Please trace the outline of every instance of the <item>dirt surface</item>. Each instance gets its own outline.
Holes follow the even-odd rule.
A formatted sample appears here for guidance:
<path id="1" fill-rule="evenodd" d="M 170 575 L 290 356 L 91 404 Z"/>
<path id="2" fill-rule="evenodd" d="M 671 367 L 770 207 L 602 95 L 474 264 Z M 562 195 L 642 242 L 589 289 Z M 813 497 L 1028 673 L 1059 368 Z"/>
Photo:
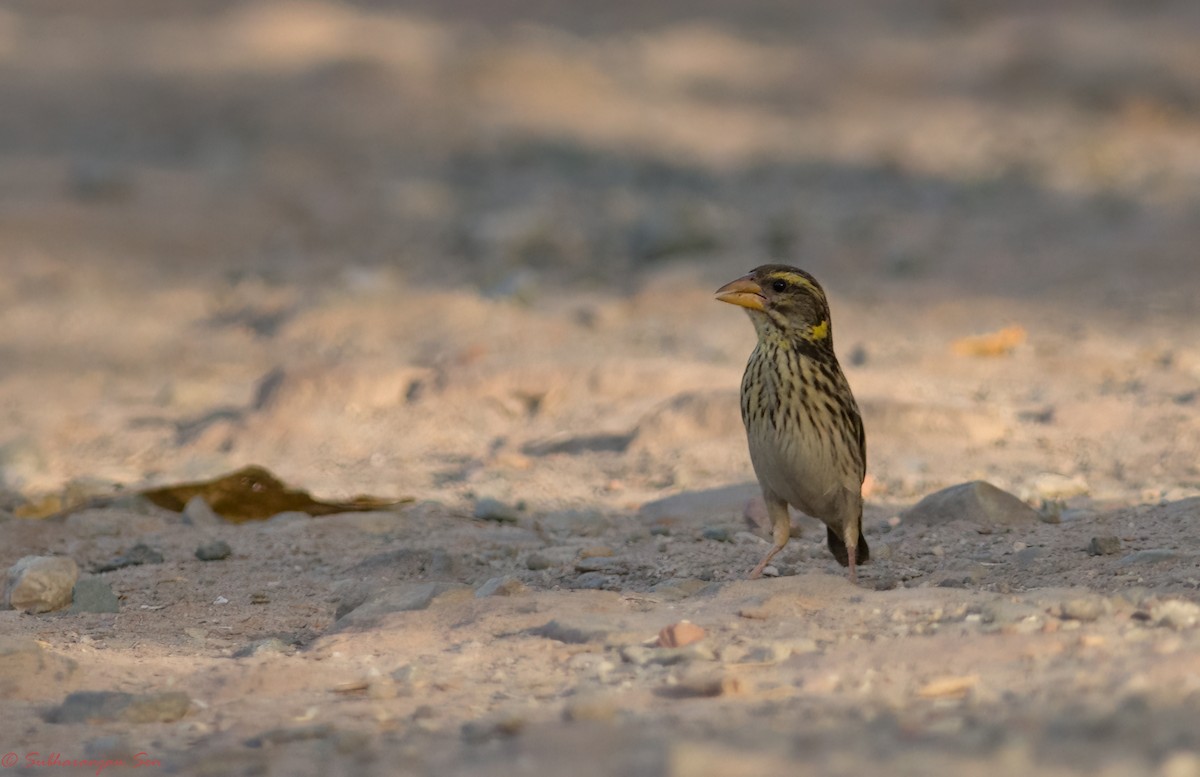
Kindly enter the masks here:
<path id="1" fill-rule="evenodd" d="M 96 766 L 35 765 L 29 758 L 146 760 L 102 773 L 483 775 L 976 774 L 1200 776 L 1200 260 L 1200 11 L 1186 2 L 1061 4 L 756 2 L 628 3 L 277 3 L 14 0 L 0 14 L 0 570 L 28 555 L 70 555 L 90 584 L 119 596 L 119 612 L 0 613 L 0 757 L 11 774 L 94 773 Z M 824 549 L 818 524 L 802 516 L 772 579 L 743 579 L 765 550 L 736 393 L 754 331 L 739 311 L 712 301 L 712 289 L 768 259 L 804 266 L 831 294 L 835 342 L 865 416 L 870 465 L 865 530 L 875 555 L 855 588 Z M 220 475 L 253 463 L 325 499 L 412 497 L 398 510 L 227 525 L 197 505 L 181 516 L 128 496 L 132 490 Z M 906 512 L 929 493 L 983 479 L 1021 498 L 1038 514 L 993 522 L 968 511 L 934 523 Z M 972 354 L 961 340 L 1014 327 L 1024 333 L 1001 355 Z M 706 633 L 683 648 L 655 647 L 660 630 L 686 619 Z M 22 517 L 36 507 L 101 498 L 103 504 L 44 519 Z M 163 561 L 94 571 L 141 543 Z M 221 539 L 229 557 L 201 562 L 194 551 Z M 80 690 L 132 693 L 106 707 Z"/>

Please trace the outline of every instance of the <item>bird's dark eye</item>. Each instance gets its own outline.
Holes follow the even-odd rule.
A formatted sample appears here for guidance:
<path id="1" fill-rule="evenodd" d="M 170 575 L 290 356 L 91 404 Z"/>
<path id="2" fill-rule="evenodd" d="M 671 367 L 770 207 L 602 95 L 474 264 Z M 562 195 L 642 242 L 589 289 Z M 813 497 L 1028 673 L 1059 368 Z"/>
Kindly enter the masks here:
<path id="1" fill-rule="evenodd" d="M 783 292 L 787 287 L 787 282 L 781 279 L 777 279 L 771 285 L 772 289 L 776 292 Z"/>

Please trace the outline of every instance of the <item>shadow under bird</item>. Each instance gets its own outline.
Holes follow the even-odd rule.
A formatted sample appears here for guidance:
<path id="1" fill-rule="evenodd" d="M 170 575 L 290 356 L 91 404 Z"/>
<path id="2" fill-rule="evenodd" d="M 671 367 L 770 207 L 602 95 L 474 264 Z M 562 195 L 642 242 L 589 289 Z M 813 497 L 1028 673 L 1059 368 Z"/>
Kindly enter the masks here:
<path id="1" fill-rule="evenodd" d="M 766 264 L 716 290 L 716 299 L 745 308 L 755 328 L 758 342 L 749 359 L 741 385 L 741 413 L 747 433 L 750 455 L 772 526 L 774 545 L 749 575 L 757 579 L 769 562 L 785 547 L 790 535 L 789 505 L 827 525 L 828 546 L 836 559 L 849 569 L 850 581 L 857 582 L 856 566 L 869 560 L 869 548 L 862 534 L 862 488 L 866 463 L 865 435 L 859 409 L 834 352 L 830 314 L 825 292 L 812 275 L 788 265 Z"/>

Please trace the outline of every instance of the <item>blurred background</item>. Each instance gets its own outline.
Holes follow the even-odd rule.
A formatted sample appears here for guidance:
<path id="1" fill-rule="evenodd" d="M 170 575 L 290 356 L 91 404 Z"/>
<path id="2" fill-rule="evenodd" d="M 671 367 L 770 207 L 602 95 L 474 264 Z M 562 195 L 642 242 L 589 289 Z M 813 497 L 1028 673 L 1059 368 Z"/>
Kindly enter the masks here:
<path id="1" fill-rule="evenodd" d="M 1200 216 L 1200 6 L 1179 0 L 1085 2 L 692 0 L 688 2 L 423 1 L 11 0 L 0 11 L 0 475 L 5 488 L 26 494 L 87 478 L 130 483 L 209 475 L 253 461 L 331 493 L 484 494 L 634 503 L 654 493 L 750 478 L 732 396 L 754 336 L 741 315 L 711 303 L 711 289 L 765 261 L 791 262 L 812 271 L 831 291 L 839 349 L 875 429 L 877 493 L 907 500 L 934 486 L 981 474 L 1029 495 L 1047 473 L 1117 499 L 1200 486 L 1196 401 Z M 1016 325 L 1029 333 L 1025 344 L 998 359 L 953 359 L 953 340 Z"/>

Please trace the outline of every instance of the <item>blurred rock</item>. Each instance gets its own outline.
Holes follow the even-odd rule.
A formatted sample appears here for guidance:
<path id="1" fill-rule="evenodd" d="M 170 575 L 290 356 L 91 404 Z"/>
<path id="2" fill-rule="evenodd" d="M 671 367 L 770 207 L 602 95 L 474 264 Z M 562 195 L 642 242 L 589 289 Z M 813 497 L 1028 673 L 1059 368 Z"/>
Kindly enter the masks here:
<path id="1" fill-rule="evenodd" d="M 120 611 L 120 604 L 119 599 L 109 584 L 98 578 L 92 577 L 84 577 L 75 584 L 70 612 L 75 613 L 116 613 Z"/>
<path id="2" fill-rule="evenodd" d="M 1120 552 L 1123 547 L 1119 538 L 1111 535 L 1104 536 L 1092 537 L 1088 546 L 1088 554 L 1094 556 L 1109 555 L 1113 555 Z"/>
<path id="3" fill-rule="evenodd" d="M 187 501 L 182 512 L 183 522 L 188 525 L 203 527 L 213 527 L 229 524 L 210 507 L 203 495 L 196 494 Z"/>
<path id="4" fill-rule="evenodd" d="M 747 502 L 759 496 L 762 491 L 756 482 L 705 490 L 685 492 L 644 504 L 639 511 L 639 518 L 643 524 L 652 527 L 701 526 L 719 520 L 726 520 L 742 516 Z"/>
<path id="5" fill-rule="evenodd" d="M 78 668 L 75 661 L 44 649 L 32 638 L 0 636 L 0 699 L 39 699 L 60 694 L 64 683 L 72 678 Z"/>
<path id="6" fill-rule="evenodd" d="M 975 481 L 948 488 L 925 497 L 913 508 L 901 515 L 903 524 L 926 525 L 936 525 L 957 520 L 962 520 L 985 526 L 1003 526 L 1036 524 L 1040 519 L 1038 513 L 1015 496 L 1004 491 L 984 481 Z"/>
<path id="7" fill-rule="evenodd" d="M 457 591 L 470 591 L 469 587 L 462 584 L 449 582 L 406 582 L 386 587 L 373 593 L 360 603 L 352 606 L 347 601 L 338 607 L 335 626 L 340 629 L 346 627 L 368 625 L 378 620 L 381 616 L 391 613 L 427 609 L 439 596 Z"/>
<path id="8" fill-rule="evenodd" d="M 521 517 L 518 509 L 493 498 L 481 498 L 476 503 L 472 515 L 477 519 L 505 523 L 517 523 Z"/>
<path id="9" fill-rule="evenodd" d="M 489 579 L 475 591 L 475 597 L 482 598 L 490 596 L 511 596 L 523 594 L 528 592 L 528 587 L 517 577 L 510 575 Z"/>
<path id="10" fill-rule="evenodd" d="M 73 589 L 79 577 L 79 567 L 73 559 L 62 556 L 27 556 L 20 559 L 8 570 L 4 602 L 6 608 L 18 609 L 30 614 L 49 612 L 62 608 L 71 603 Z"/>
<path id="11" fill-rule="evenodd" d="M 229 544 L 222 540 L 215 540 L 199 546 L 195 551 L 196 558 L 202 561 L 209 561 L 222 560 L 227 558 L 232 555 L 232 550 Z"/>
<path id="12" fill-rule="evenodd" d="M 149 564 L 158 564 L 164 561 L 163 555 L 158 551 L 142 543 L 138 543 L 123 554 L 114 558 L 108 562 L 95 566 L 92 571 L 96 573 L 103 573 L 118 570 L 130 566 Z"/>

